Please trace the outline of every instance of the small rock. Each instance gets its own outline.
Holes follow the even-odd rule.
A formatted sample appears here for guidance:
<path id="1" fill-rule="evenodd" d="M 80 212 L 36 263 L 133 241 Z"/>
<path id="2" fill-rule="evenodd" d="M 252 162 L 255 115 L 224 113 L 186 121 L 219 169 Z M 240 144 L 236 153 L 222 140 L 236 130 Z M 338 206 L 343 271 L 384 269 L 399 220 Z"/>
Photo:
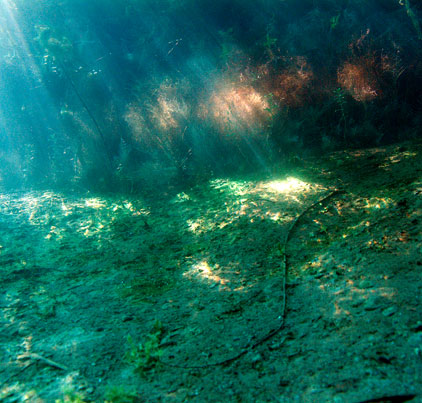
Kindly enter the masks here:
<path id="1" fill-rule="evenodd" d="M 393 306 L 389 307 L 384 310 L 383 310 L 382 314 L 387 317 L 391 316 L 397 312 L 397 307 Z"/>

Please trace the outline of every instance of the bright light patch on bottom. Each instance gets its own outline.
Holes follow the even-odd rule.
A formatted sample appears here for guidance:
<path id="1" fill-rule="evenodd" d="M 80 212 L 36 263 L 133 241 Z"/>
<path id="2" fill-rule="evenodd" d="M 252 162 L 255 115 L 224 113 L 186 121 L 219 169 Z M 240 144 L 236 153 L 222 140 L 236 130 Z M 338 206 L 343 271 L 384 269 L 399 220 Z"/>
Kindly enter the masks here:
<path id="1" fill-rule="evenodd" d="M 199 280 L 206 280 L 210 281 L 214 283 L 225 284 L 230 281 L 221 277 L 216 273 L 216 269 L 212 268 L 206 260 L 204 260 L 192 265 L 191 269 L 183 275 L 190 278 L 196 278 Z"/>
<path id="2" fill-rule="evenodd" d="M 85 204 L 88 208 L 89 207 L 96 209 L 99 209 L 105 207 L 106 205 L 104 201 L 100 199 L 96 198 L 92 198 L 91 199 L 87 199 L 85 200 Z"/>
<path id="3" fill-rule="evenodd" d="M 272 181 L 263 186 L 266 188 L 280 193 L 286 193 L 298 191 L 303 190 L 307 187 L 306 183 L 298 179 L 292 177 L 288 177 L 287 179 L 280 181 Z"/>

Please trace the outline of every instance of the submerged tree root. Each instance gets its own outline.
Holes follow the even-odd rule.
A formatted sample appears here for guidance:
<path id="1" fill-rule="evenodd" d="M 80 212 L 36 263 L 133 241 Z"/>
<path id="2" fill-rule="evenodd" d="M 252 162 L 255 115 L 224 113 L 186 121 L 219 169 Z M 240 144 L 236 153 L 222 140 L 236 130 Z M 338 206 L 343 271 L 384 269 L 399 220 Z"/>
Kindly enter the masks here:
<path id="1" fill-rule="evenodd" d="M 318 200 L 309 206 L 298 215 L 293 221 L 286 234 L 281 250 L 283 255 L 283 259 L 282 263 L 283 267 L 283 280 L 282 285 L 283 297 L 281 306 L 280 315 L 278 318 L 280 321 L 277 327 L 273 329 L 256 341 L 245 346 L 236 354 L 228 358 L 211 363 L 200 365 L 187 365 L 175 364 L 160 360 L 163 365 L 170 367 L 182 369 L 202 369 L 219 366 L 223 366 L 232 363 L 245 355 L 257 347 L 270 339 L 280 332 L 284 327 L 286 315 L 286 285 L 288 274 L 288 262 L 287 247 L 293 231 L 303 216 L 316 206 L 325 202 L 326 202 L 333 197 L 339 194 L 345 193 L 345 191 L 341 189 L 335 189 L 326 196 Z"/>

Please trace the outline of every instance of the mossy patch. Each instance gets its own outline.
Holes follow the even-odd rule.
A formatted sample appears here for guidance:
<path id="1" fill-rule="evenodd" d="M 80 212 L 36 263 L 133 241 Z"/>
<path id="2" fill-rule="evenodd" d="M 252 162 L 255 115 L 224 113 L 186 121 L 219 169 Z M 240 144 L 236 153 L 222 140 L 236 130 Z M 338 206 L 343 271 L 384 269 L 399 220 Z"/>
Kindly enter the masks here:
<path id="1" fill-rule="evenodd" d="M 134 302 L 153 302 L 154 300 L 173 288 L 176 282 L 175 276 L 166 270 L 162 269 L 157 271 L 152 275 L 144 275 L 140 274 L 121 286 L 119 290 L 120 295 L 124 298 L 129 298 Z"/>

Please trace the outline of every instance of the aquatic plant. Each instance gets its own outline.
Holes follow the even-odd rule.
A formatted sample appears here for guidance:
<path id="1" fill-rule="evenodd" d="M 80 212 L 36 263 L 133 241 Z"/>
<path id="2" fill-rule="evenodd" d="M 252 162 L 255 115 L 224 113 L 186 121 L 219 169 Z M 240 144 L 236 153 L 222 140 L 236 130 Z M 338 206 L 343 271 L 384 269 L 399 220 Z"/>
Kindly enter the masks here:
<path id="1" fill-rule="evenodd" d="M 57 399 L 56 398 L 55 403 L 85 403 L 84 396 L 79 393 L 78 393 L 71 388 L 67 388 L 64 392 L 64 396 L 63 399 Z"/>
<path id="2" fill-rule="evenodd" d="M 332 30 L 336 29 L 339 24 L 339 22 L 341 14 L 338 14 L 334 16 L 330 19 L 330 26 Z"/>
<path id="3" fill-rule="evenodd" d="M 341 88 L 337 88 L 334 92 L 334 98 L 338 108 L 338 109 L 335 111 L 340 113 L 340 120 L 339 124 L 343 126 L 343 137 L 346 142 L 347 123 L 346 108 L 345 91 Z"/>
<path id="4" fill-rule="evenodd" d="M 274 46 L 275 46 L 277 42 L 277 38 L 270 36 L 270 35 L 267 31 L 267 33 L 263 42 L 263 44 L 264 48 L 268 51 L 271 51 Z"/>
<path id="5" fill-rule="evenodd" d="M 104 396 L 105 398 L 105 403 L 132 403 L 136 401 L 137 395 L 136 391 L 124 386 L 119 386 L 113 385 L 108 387 Z"/>
<path id="6" fill-rule="evenodd" d="M 160 364 L 160 358 L 164 352 L 160 347 L 163 330 L 162 324 L 160 321 L 156 320 L 154 324 L 153 329 L 147 336 L 145 342 L 136 343 L 130 334 L 127 339 L 129 347 L 125 355 L 125 358 L 127 362 L 134 366 L 134 371 L 144 376 L 147 372 L 151 372 L 158 368 Z"/>

